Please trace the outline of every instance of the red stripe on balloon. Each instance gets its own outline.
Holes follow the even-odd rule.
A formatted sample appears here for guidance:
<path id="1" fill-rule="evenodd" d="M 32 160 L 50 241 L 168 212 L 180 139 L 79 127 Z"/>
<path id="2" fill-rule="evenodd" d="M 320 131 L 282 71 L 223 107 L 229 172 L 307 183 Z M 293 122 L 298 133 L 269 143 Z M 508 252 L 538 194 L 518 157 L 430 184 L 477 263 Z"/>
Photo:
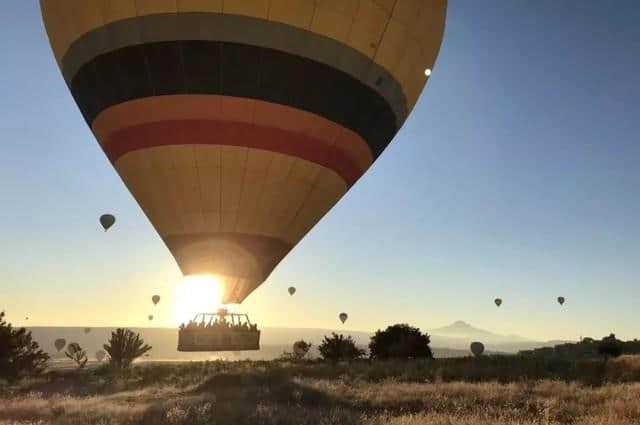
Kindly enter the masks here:
<path id="1" fill-rule="evenodd" d="M 197 120 L 168 120 L 158 122 L 146 123 L 125 128 L 113 133 L 100 144 L 112 163 L 127 153 L 132 151 L 161 146 L 173 145 L 202 144 L 236 146 L 253 148 L 271 151 L 301 158 L 333 170 L 343 178 L 350 187 L 364 172 L 355 161 L 334 145 L 314 137 L 273 127 L 260 126 L 255 124 L 231 121 Z"/>

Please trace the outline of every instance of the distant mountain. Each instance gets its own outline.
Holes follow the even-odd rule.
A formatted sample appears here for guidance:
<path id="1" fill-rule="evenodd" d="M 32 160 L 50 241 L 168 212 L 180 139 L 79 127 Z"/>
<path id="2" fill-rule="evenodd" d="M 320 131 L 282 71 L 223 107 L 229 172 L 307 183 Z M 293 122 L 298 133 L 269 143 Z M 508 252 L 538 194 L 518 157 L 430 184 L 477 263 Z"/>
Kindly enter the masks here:
<path id="1" fill-rule="evenodd" d="M 431 345 L 434 347 L 445 347 L 453 349 L 467 349 L 472 341 L 480 341 L 485 345 L 485 349 L 496 352 L 512 353 L 537 347 L 550 346 L 566 342 L 567 341 L 551 341 L 547 342 L 531 340 L 517 335 L 502 335 L 493 333 L 489 331 L 477 328 L 463 321 L 457 321 L 449 325 L 443 327 L 431 329 L 427 331 L 431 337 Z"/>
<path id="2" fill-rule="evenodd" d="M 480 340 L 503 341 L 530 341 L 532 340 L 515 335 L 506 336 L 493 333 L 489 331 L 473 327 L 469 324 L 463 321 L 457 321 L 445 327 L 431 329 L 429 332 L 435 335 L 471 339 L 475 338 Z"/>

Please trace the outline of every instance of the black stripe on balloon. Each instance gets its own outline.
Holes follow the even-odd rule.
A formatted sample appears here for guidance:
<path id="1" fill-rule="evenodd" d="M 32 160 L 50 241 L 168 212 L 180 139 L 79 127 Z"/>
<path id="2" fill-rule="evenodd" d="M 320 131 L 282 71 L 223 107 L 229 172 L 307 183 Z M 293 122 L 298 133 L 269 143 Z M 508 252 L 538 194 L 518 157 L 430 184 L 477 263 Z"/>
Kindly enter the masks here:
<path id="1" fill-rule="evenodd" d="M 155 14 L 118 20 L 92 30 L 84 34 L 70 45 L 62 60 L 61 66 L 65 81 L 71 82 L 80 68 L 98 55 L 133 45 L 181 40 L 215 41 L 267 48 L 302 57 L 330 66 L 348 74 L 379 93 L 391 106 L 396 116 L 396 123 L 399 128 L 407 117 L 407 100 L 400 84 L 386 69 L 355 48 L 325 36 L 300 28 L 277 22 L 246 16 L 206 12 L 181 12 L 179 13 Z"/>
<path id="2" fill-rule="evenodd" d="M 371 88 L 342 71 L 312 60 L 273 49 L 226 42 L 185 40 L 142 44 L 126 47 L 100 55 L 81 67 L 71 82 L 71 91 L 89 126 L 101 111 L 123 102 L 144 97 L 181 94 L 213 94 L 257 99 L 285 105 L 317 114 L 354 131 L 368 143 L 375 157 L 383 151 L 397 131 L 395 115 L 387 101 Z"/>

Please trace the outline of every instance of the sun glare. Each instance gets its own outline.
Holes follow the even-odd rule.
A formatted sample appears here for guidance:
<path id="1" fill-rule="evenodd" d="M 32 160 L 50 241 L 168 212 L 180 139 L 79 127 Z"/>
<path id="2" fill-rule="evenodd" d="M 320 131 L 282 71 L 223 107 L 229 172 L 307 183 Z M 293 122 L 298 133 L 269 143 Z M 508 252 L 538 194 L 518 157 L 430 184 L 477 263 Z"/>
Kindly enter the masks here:
<path id="1" fill-rule="evenodd" d="M 176 324 L 185 323 L 192 319 L 196 313 L 209 312 L 213 312 L 217 310 L 221 304 L 222 294 L 222 288 L 218 279 L 214 276 L 186 276 L 182 284 L 175 288 L 175 299 L 173 319 Z"/>

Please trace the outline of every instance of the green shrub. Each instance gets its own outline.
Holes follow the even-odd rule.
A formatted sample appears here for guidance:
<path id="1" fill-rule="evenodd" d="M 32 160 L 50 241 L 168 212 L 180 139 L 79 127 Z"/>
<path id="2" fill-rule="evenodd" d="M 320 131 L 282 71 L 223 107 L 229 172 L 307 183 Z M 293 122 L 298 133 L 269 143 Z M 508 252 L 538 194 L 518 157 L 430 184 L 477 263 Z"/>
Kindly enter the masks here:
<path id="1" fill-rule="evenodd" d="M 325 336 L 322 342 L 318 348 L 321 356 L 324 360 L 337 361 L 345 360 L 349 361 L 364 356 L 365 352 L 364 350 L 357 347 L 351 336 L 346 337 L 341 334 L 332 333 L 331 337 Z"/>
<path id="2" fill-rule="evenodd" d="M 621 341 L 616 339 L 614 333 L 609 336 L 602 339 L 598 346 L 598 353 L 604 357 L 605 361 L 611 358 L 615 358 L 619 357 L 622 353 L 623 349 L 623 345 Z"/>
<path id="3" fill-rule="evenodd" d="M 11 324 L 5 321 L 5 314 L 2 310 L 0 313 L 0 378 L 12 382 L 26 376 L 39 374 L 46 368 L 49 358 L 48 354 L 41 350 L 37 342 L 33 341 L 31 333 L 24 328 L 13 329 Z"/>
<path id="4" fill-rule="evenodd" d="M 430 338 L 428 334 L 422 334 L 418 328 L 412 327 L 407 324 L 397 324 L 388 327 L 383 331 L 379 330 L 371 337 L 371 341 L 369 345 L 370 357 L 374 359 L 378 359 L 385 360 L 394 358 L 399 359 L 433 358 L 432 352 L 429 346 Z"/>
<path id="5" fill-rule="evenodd" d="M 67 346 L 67 350 L 64 354 L 70 359 L 76 363 L 80 369 L 84 368 L 88 360 L 85 349 L 84 351 L 78 343 L 73 342 Z"/>
<path id="6" fill-rule="evenodd" d="M 110 366 L 115 369 L 120 370 L 129 368 L 132 362 L 137 358 L 143 355 L 153 348 L 146 344 L 139 334 L 127 329 L 119 328 L 113 332 L 108 344 L 102 345 L 110 356 L 109 361 Z"/>

